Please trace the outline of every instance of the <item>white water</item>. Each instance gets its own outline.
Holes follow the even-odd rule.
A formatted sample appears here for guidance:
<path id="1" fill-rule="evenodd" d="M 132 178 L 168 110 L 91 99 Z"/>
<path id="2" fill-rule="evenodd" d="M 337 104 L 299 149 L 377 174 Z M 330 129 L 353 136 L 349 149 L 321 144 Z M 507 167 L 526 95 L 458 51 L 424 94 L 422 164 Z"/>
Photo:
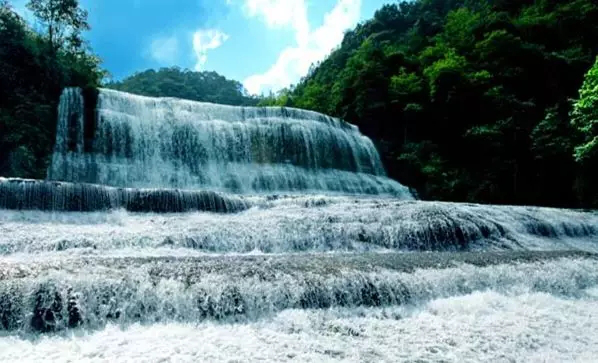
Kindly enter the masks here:
<path id="1" fill-rule="evenodd" d="M 530 255 L 519 262 L 510 261 L 510 255 L 494 256 L 472 255 L 462 262 L 460 256 L 444 256 L 350 255 L 273 256 L 188 259 L 106 258 L 95 256 L 74 257 L 50 254 L 32 264 L 28 260 L 10 259 L 0 265 L 0 303 L 3 307 L 1 319 L 7 329 L 21 328 L 22 333 L 51 328 L 58 331 L 73 327 L 71 307 L 66 305 L 73 300 L 77 322 L 82 321 L 87 328 L 102 328 L 106 323 L 117 322 L 126 325 L 137 322 L 145 323 L 170 321 L 195 322 L 214 320 L 223 322 L 248 321 L 265 318 L 285 309 L 322 309 L 346 307 L 390 306 L 418 306 L 436 298 L 464 295 L 475 291 L 489 290 L 504 293 L 542 292 L 573 298 L 584 297 L 586 289 L 598 285 L 597 259 L 578 256 L 545 256 L 546 261 L 529 260 Z M 36 313 L 51 310 L 54 317 L 44 325 L 33 317 Z M 488 265 L 480 268 L 471 263 Z"/>
<path id="2" fill-rule="evenodd" d="M 104 251 L 127 248 L 143 250 L 147 253 L 156 248 L 183 249 L 185 253 L 282 253 L 308 251 L 439 250 L 550 250 L 579 249 L 597 252 L 598 215 L 546 208 L 488 206 L 430 202 L 404 202 L 388 199 L 312 196 L 269 200 L 259 197 L 247 199 L 254 207 L 244 212 L 223 215 L 209 213 L 141 214 L 120 211 L 108 213 L 59 213 L 11 211 L 0 211 L 0 254 L 23 252 L 40 253 L 57 250 Z"/>
<path id="3" fill-rule="evenodd" d="M 67 89 L 61 98 L 56 148 L 48 178 L 62 182 L 0 179 L 0 361 L 174 362 L 219 361 L 230 362 L 263 361 L 433 362 L 594 361 L 598 353 L 598 214 L 560 209 L 413 201 L 408 189 L 386 177 L 373 143 L 351 125 L 317 113 L 283 108 L 239 108 L 178 100 L 141 97 L 108 90 L 100 90 L 96 120 L 88 119 L 81 90 Z"/>
<path id="4" fill-rule="evenodd" d="M 61 97 L 55 154 L 49 172 L 49 179 L 77 182 L 88 182 L 121 187 L 173 187 L 191 189 L 206 189 L 247 193 L 285 191 L 326 191 L 356 194 L 389 194 L 411 199 L 409 191 L 397 182 L 386 178 L 379 156 L 371 140 L 359 133 L 357 128 L 340 120 L 310 111 L 284 108 L 263 108 L 226 106 L 168 98 L 149 98 L 111 90 L 100 90 L 97 108 L 97 122 L 84 121 L 84 98 L 80 89 L 66 89 Z"/>
<path id="5" fill-rule="evenodd" d="M 135 325 L 124 329 L 113 325 L 96 332 L 76 331 L 63 335 L 24 339 L 12 336 L 0 339 L 0 362 L 40 361 L 133 362 L 244 362 L 251 361 L 274 362 L 320 362 L 335 361 L 358 362 L 411 362 L 415 361 L 436 362 L 594 362 L 598 352 L 598 290 L 587 289 L 584 296 L 572 299 L 541 293 L 502 294 L 490 291 L 434 300 L 415 308 L 392 307 L 388 308 L 338 309 L 320 311 L 288 310 L 270 318 L 255 322 L 226 324 L 205 323 L 201 324 L 162 323 L 150 325 Z"/>

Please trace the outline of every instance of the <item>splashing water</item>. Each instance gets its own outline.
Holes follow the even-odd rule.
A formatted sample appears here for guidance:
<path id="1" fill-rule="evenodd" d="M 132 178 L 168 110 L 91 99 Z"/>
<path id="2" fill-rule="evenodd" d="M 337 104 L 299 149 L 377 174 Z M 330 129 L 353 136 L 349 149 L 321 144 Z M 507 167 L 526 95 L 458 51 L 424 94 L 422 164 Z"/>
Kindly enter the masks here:
<path id="1" fill-rule="evenodd" d="M 406 187 L 387 178 L 374 145 L 352 125 L 317 113 L 287 108 L 232 107 L 173 99 L 144 97 L 108 90 L 99 90 L 96 103 L 79 89 L 66 89 L 61 97 L 55 149 L 47 180 L 0 179 L 0 361 L 46 360 L 63 361 L 394 361 L 590 361 L 598 352 L 598 215 L 590 212 L 542 208 L 415 201 Z"/>
<path id="2" fill-rule="evenodd" d="M 150 98 L 109 90 L 99 90 L 96 122 L 86 121 L 83 116 L 86 107 L 81 89 L 66 89 L 61 98 L 55 151 L 48 179 L 78 182 L 88 182 L 123 187 L 168 187 L 217 190 L 247 193 L 283 191 L 325 191 L 358 194 L 389 194 L 411 199 L 409 191 L 398 183 L 386 178 L 379 156 L 372 142 L 350 124 L 315 112 L 286 108 L 235 107 L 166 98 Z"/>

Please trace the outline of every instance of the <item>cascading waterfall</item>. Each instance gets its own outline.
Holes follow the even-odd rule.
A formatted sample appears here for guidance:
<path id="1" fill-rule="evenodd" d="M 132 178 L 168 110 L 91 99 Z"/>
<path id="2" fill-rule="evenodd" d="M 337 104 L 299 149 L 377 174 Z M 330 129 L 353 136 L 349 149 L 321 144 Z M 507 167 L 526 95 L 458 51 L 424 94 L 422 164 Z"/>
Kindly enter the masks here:
<path id="1" fill-rule="evenodd" d="M 140 360 L 135 343 L 144 342 L 144 360 L 218 361 L 241 360 L 329 360 L 394 361 L 406 351 L 423 361 L 441 361 L 477 336 L 481 340 L 468 349 L 472 361 L 533 358 L 541 345 L 559 350 L 541 355 L 542 359 L 573 360 L 598 348 L 598 274 L 598 214 L 594 212 L 522 206 L 498 206 L 416 200 L 406 187 L 387 178 L 373 143 L 349 123 L 313 112 L 287 108 L 234 107 L 166 98 L 151 98 L 102 89 L 95 93 L 73 88 L 65 90 L 60 101 L 55 150 L 46 181 L 0 178 L 0 332 L 0 361 L 55 359 L 39 352 L 58 346 L 63 360 Z M 30 339 L 41 334 L 50 335 L 47 339 Z M 516 315 L 517 327 L 509 325 Z M 546 338 L 545 331 L 558 332 Z"/>
<path id="2" fill-rule="evenodd" d="M 120 187 L 205 189 L 245 193 L 304 191 L 321 191 L 358 194 L 387 194 L 411 199 L 409 191 L 398 183 L 386 178 L 379 156 L 371 140 L 360 134 L 357 128 L 340 120 L 313 112 L 290 108 L 270 107 L 265 108 L 228 106 L 166 98 L 151 98 L 105 89 L 99 91 L 95 120 L 84 120 L 85 102 L 81 89 L 66 89 L 61 97 L 55 154 L 48 175 L 51 180 L 94 183 Z"/>
<path id="3" fill-rule="evenodd" d="M 117 188 L 92 184 L 61 182 L 50 182 L 35 180 L 13 179 L 0 178 L 0 208 L 9 209 L 57 211 L 71 211 L 84 212 L 122 209 L 135 212 L 182 212 L 195 210 L 225 213 L 238 212 L 249 208 L 252 203 L 242 198 L 209 191 L 193 191 L 170 189 L 151 189 Z"/>

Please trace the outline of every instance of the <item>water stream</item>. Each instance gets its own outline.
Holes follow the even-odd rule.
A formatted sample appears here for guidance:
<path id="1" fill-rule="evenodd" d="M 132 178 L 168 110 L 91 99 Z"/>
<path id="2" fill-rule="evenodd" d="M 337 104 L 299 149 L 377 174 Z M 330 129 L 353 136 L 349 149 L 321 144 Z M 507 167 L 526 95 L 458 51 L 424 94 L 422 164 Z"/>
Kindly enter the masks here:
<path id="1" fill-rule="evenodd" d="M 143 97 L 101 89 L 95 101 L 78 89 L 66 89 L 61 98 L 55 150 L 46 180 L 0 179 L 0 361 L 115 361 L 471 361 L 590 361 L 598 352 L 598 213 L 548 208 L 418 201 L 402 184 L 387 178 L 373 143 L 353 126 L 325 115 L 295 109 L 235 107 L 164 98 Z"/>

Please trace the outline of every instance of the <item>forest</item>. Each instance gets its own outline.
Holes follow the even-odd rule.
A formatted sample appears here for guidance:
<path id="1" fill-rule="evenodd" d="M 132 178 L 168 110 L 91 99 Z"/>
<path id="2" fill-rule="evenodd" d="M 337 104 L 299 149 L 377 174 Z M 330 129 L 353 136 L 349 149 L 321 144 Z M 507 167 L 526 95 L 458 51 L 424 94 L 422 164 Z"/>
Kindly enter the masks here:
<path id="1" fill-rule="evenodd" d="M 252 96 L 247 93 L 241 83 L 233 80 L 229 80 L 213 71 L 197 72 L 175 67 L 157 69 L 150 69 L 133 75 L 121 81 L 105 83 L 104 87 L 141 95 L 155 97 L 174 97 L 198 101 L 241 106 L 256 106 L 260 100 L 257 96 Z"/>
<path id="2" fill-rule="evenodd" d="M 14 11 L 6 0 L 0 0 L 0 176 L 44 178 L 54 141 L 57 103 L 62 88 L 72 86 L 93 89 L 100 86 L 151 96 L 168 96 L 235 105 L 286 106 L 310 109 L 341 118 L 356 125 L 376 143 L 390 176 L 417 190 L 422 199 L 585 208 L 598 207 L 598 5 L 592 0 L 421 0 L 396 2 L 380 8 L 372 18 L 346 33 L 341 45 L 319 64 L 315 64 L 299 83 L 277 93 L 259 97 L 248 95 L 239 82 L 227 79 L 214 72 L 194 72 L 173 67 L 139 72 L 121 81 L 102 84 L 106 74 L 99 60 L 80 35 L 89 29 L 87 14 L 75 0 L 48 1 L 32 0 L 27 5 L 45 27 L 43 32 L 36 32 Z"/>
<path id="3" fill-rule="evenodd" d="M 318 65 L 298 84 L 264 100 L 261 104 L 291 106 L 315 110 L 340 117 L 359 126 L 362 131 L 376 141 L 390 175 L 408 185 L 415 187 L 424 199 L 560 206 L 596 206 L 598 202 L 597 183 L 598 110 L 596 106 L 598 65 L 594 65 L 598 49 L 598 5 L 593 0 L 493 0 L 421 0 L 383 6 L 373 18 L 347 33 L 340 47 Z"/>

